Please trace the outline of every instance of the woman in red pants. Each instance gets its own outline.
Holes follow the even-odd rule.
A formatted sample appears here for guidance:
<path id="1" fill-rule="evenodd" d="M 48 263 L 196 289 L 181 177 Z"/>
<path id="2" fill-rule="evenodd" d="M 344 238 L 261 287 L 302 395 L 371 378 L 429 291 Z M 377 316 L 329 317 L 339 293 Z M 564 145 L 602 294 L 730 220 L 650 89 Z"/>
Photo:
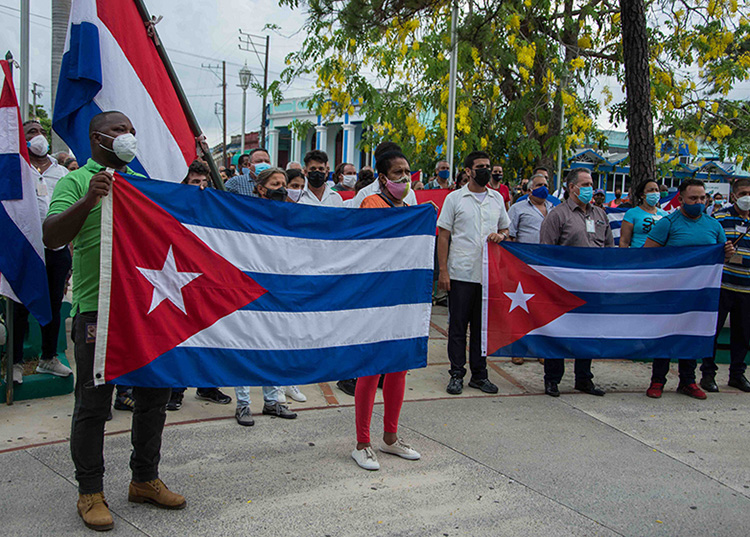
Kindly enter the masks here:
<path id="1" fill-rule="evenodd" d="M 411 183 L 410 166 L 403 154 L 399 151 L 389 151 L 377 157 L 377 170 L 379 175 L 380 191 L 362 200 L 361 208 L 405 207 L 403 200 L 408 193 Z M 383 452 L 393 454 L 409 460 L 420 460 L 420 454 L 398 438 L 397 432 L 399 417 L 404 398 L 406 371 L 385 374 L 383 386 L 384 408 L 384 426 L 383 443 L 379 449 Z M 380 375 L 358 378 L 355 393 L 355 406 L 357 445 L 351 456 L 360 467 L 369 470 L 378 470 L 380 465 L 370 442 L 370 426 L 374 402 Z"/>

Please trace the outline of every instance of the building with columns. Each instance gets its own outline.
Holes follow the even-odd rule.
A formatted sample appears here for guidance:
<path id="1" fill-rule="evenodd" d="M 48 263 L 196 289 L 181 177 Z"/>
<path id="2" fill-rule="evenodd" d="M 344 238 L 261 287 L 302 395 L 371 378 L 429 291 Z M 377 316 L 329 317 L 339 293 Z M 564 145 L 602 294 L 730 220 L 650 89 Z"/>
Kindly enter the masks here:
<path id="1" fill-rule="evenodd" d="M 307 98 L 285 99 L 277 106 L 269 105 L 268 124 L 266 135 L 266 145 L 273 164 L 284 168 L 289 161 L 302 162 L 304 155 L 311 150 L 318 149 L 326 152 L 329 157 L 329 165 L 332 170 L 339 164 L 343 162 L 351 163 L 358 169 L 371 162 L 372 156 L 358 149 L 362 136 L 362 119 L 357 113 L 336 118 L 332 121 L 324 122 L 322 118 L 307 108 Z M 303 139 L 292 134 L 289 124 L 295 121 L 308 121 L 314 125 L 314 129 L 310 129 Z"/>

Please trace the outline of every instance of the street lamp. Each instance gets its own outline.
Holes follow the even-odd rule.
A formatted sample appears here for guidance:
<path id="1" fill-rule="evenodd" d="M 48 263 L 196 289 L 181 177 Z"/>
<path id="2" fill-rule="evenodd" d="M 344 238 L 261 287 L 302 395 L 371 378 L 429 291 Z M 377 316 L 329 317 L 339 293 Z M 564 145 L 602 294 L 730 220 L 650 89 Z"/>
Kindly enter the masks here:
<path id="1" fill-rule="evenodd" d="M 246 92 L 248 88 L 252 74 L 250 69 L 247 66 L 245 61 L 245 65 L 240 69 L 239 74 L 240 82 L 239 87 L 241 87 L 243 92 L 242 105 L 242 118 L 241 141 L 241 148 L 240 155 L 244 154 L 245 148 L 245 135 L 246 113 Z"/>

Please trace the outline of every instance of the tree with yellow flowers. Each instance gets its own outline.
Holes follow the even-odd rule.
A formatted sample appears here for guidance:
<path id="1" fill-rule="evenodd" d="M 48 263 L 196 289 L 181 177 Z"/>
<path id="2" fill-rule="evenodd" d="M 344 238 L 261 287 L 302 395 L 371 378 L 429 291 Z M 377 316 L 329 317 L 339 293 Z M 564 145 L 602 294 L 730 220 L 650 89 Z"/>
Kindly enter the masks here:
<path id="1" fill-rule="evenodd" d="M 594 91 L 592 81 L 608 76 L 623 81 L 622 49 L 619 2 L 610 0 L 463 0 L 459 2 L 456 131 L 456 158 L 474 149 L 487 149 L 510 173 L 541 163 L 553 167 L 558 146 L 566 153 L 585 144 L 607 144 L 594 124 L 603 103 L 615 121 L 624 121 L 624 105 L 611 99 L 610 88 Z M 302 49 L 287 56 L 286 80 L 310 72 L 317 74 L 317 86 L 309 104 L 327 119 L 339 116 L 358 105 L 367 127 L 363 150 L 386 138 L 401 144 L 416 167 L 430 169 L 446 146 L 451 2 L 447 0 L 308 0 L 307 38 Z M 657 151 L 665 137 L 713 142 L 727 158 L 744 152 L 750 140 L 737 129 L 748 120 L 746 106 L 731 99 L 731 89 L 750 74 L 747 5 L 734 0 L 664 0 L 646 2 L 651 70 L 651 98 L 657 132 Z M 280 0 L 280 4 L 301 7 L 302 0 Z"/>

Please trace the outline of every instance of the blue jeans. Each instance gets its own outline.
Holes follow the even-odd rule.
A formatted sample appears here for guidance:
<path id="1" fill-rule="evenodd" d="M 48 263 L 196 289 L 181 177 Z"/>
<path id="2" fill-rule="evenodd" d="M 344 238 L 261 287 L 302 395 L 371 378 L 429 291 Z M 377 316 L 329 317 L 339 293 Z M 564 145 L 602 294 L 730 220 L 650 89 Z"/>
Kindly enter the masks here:
<path id="1" fill-rule="evenodd" d="M 284 393 L 284 386 L 263 386 L 262 389 L 264 401 L 266 403 L 272 403 L 280 401 Z M 249 406 L 251 402 L 249 393 L 250 387 L 248 386 L 244 386 L 242 387 L 235 387 L 235 394 L 238 407 Z"/>

